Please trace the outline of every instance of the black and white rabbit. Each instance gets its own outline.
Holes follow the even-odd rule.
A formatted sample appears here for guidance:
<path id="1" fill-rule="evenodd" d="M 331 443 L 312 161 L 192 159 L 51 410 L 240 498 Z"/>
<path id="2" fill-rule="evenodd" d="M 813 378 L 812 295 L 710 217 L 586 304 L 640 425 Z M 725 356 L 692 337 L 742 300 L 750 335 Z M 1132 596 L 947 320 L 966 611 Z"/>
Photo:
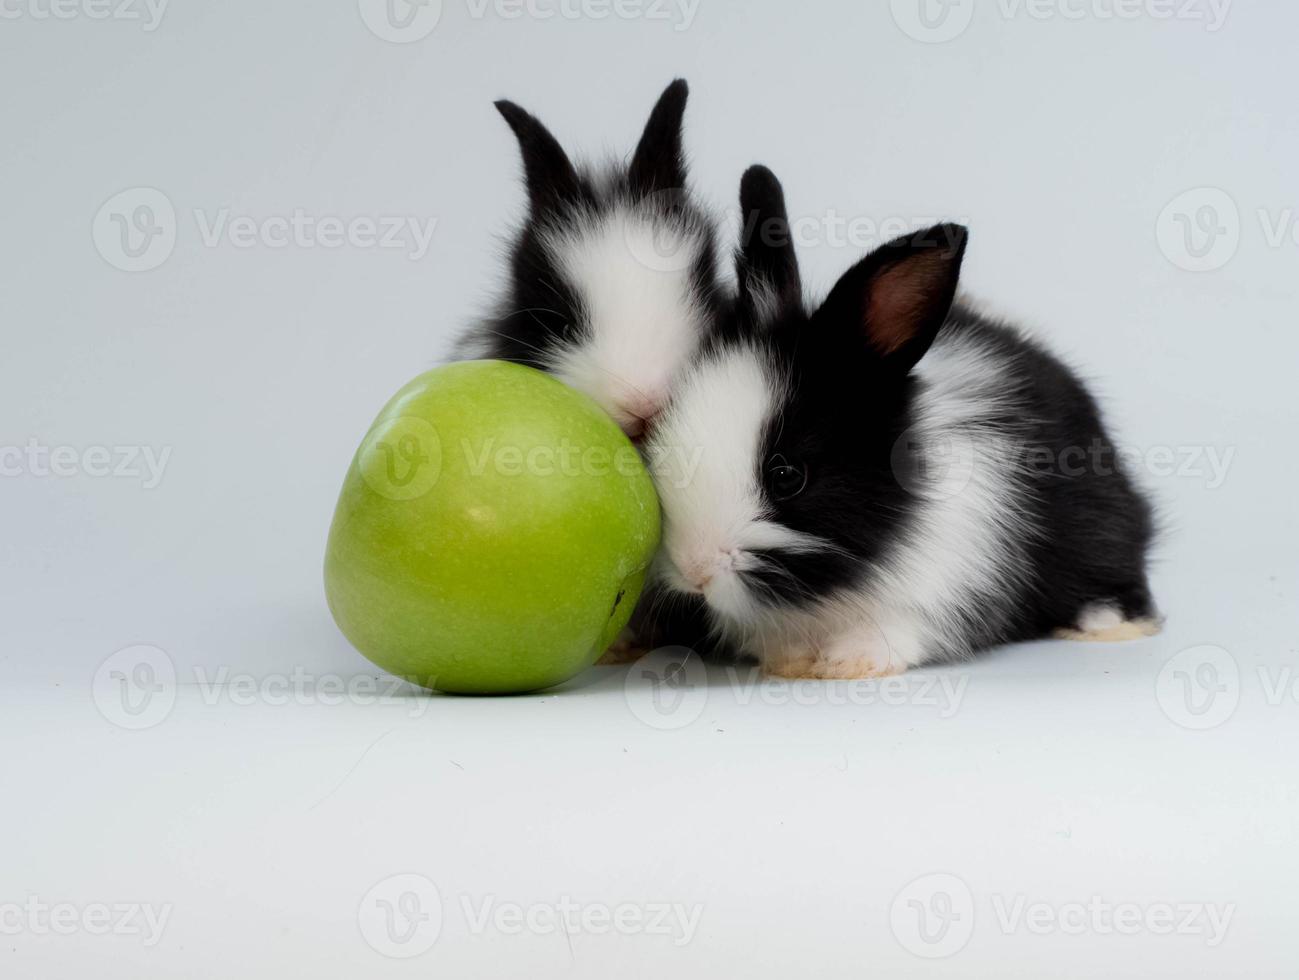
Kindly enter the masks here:
<path id="1" fill-rule="evenodd" d="M 493 315 L 470 330 L 459 345 L 458 356 L 506 359 L 540 368 L 590 396 L 634 439 L 665 403 L 670 385 L 710 332 L 721 304 L 717 279 L 714 223 L 686 190 L 686 167 L 682 144 L 682 120 L 688 93 L 686 81 L 677 79 L 661 94 L 629 163 L 596 170 L 575 166 L 551 133 L 537 119 L 510 101 L 495 104 L 517 137 L 521 149 L 530 211 L 511 248 L 507 290 Z"/>
<path id="2" fill-rule="evenodd" d="M 1061 633 L 1078 638 L 1119 639 L 1154 633 L 1157 623 L 1145 572 L 1152 527 L 1150 507 L 1122 470 L 1093 398 L 1063 363 L 1012 328 L 990 321 L 954 300 L 968 233 L 962 226 L 944 225 L 885 244 L 847 271 L 814 313 L 805 309 L 780 183 L 768 169 L 753 167 L 740 185 L 747 232 L 738 257 L 739 290 L 735 336 L 716 340 L 679 382 L 646 447 L 655 466 L 664 515 L 664 545 L 657 572 L 660 587 L 698 601 L 723 645 L 756 657 L 770 674 L 799 677 L 852 678 L 886 675 L 930 661 L 963 657 L 991 645 Z"/>

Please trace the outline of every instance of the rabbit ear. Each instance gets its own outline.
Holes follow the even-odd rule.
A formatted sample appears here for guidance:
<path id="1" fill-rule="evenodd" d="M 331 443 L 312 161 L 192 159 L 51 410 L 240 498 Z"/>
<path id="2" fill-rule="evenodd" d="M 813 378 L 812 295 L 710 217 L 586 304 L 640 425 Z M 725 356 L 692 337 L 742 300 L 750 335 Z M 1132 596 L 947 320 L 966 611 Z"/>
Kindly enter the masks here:
<path id="1" fill-rule="evenodd" d="M 948 315 L 955 296 L 969 231 L 961 225 L 944 224 L 892 241 L 867 256 L 841 278 L 814 317 L 816 328 L 835 331 L 850 330 L 865 340 L 871 352 L 892 369 L 905 374 L 929 348 Z"/>
<path id="2" fill-rule="evenodd" d="M 769 168 L 757 164 L 746 171 L 741 179 L 740 198 L 742 226 L 740 250 L 737 257 L 737 274 L 741 307 L 752 323 L 760 323 L 788 310 L 801 308 L 802 298 L 801 281 L 781 184 Z"/>
<path id="3" fill-rule="evenodd" d="M 494 104 L 517 137 L 521 150 L 529 199 L 534 215 L 539 215 L 565 201 L 575 201 L 579 195 L 579 180 L 575 169 L 559 143 L 540 121 L 513 102 L 501 100 Z"/>
<path id="4" fill-rule="evenodd" d="M 682 79 L 675 79 L 664 91 L 654 107 L 632 158 L 629 169 L 629 180 L 632 187 L 642 194 L 684 188 L 686 179 L 682 139 L 682 121 L 688 94 L 688 84 Z"/>

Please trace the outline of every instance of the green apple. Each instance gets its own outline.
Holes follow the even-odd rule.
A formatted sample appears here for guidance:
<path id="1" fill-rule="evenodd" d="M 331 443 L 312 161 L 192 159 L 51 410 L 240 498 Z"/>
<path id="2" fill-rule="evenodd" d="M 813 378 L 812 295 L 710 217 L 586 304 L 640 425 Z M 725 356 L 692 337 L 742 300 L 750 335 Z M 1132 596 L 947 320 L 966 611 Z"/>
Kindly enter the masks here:
<path id="1" fill-rule="evenodd" d="M 354 458 L 341 491 L 327 544 L 325 582 L 328 603 L 339 628 L 362 654 L 391 673 L 431 689 L 463 694 L 499 694 L 536 690 L 562 682 L 594 663 L 626 623 L 638 598 L 660 534 L 659 504 L 649 475 L 633 445 L 595 402 L 538 370 L 500 361 L 469 361 L 441 367 L 417 377 L 396 394 L 378 416 Z"/>

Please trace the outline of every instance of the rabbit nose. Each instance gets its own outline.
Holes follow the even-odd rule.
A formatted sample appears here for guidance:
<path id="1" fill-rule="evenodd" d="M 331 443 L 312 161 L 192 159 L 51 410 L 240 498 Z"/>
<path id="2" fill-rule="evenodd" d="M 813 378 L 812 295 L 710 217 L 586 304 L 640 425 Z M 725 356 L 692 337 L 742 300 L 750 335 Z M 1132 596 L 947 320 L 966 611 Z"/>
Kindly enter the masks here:
<path id="1" fill-rule="evenodd" d="M 720 549 L 710 556 L 693 561 L 685 570 L 685 577 L 691 586 L 701 594 L 710 585 L 719 572 L 734 570 L 737 566 L 738 553 L 733 549 Z"/>
<path id="2" fill-rule="evenodd" d="M 658 415 L 664 400 L 652 393 L 648 394 L 638 392 L 626 396 L 619 400 L 617 415 L 620 426 L 628 437 L 634 440 L 641 438 L 647 433 L 654 419 Z"/>
<path id="3" fill-rule="evenodd" d="M 646 412 L 645 414 L 631 413 L 625 414 L 619 424 L 620 428 L 629 439 L 638 446 L 642 444 L 649 435 L 656 417 L 657 412 Z"/>
<path id="4" fill-rule="evenodd" d="M 702 594 L 704 590 L 711 582 L 715 573 L 715 569 L 710 561 L 702 560 L 691 560 L 678 563 L 682 578 L 690 587 L 692 591 Z"/>

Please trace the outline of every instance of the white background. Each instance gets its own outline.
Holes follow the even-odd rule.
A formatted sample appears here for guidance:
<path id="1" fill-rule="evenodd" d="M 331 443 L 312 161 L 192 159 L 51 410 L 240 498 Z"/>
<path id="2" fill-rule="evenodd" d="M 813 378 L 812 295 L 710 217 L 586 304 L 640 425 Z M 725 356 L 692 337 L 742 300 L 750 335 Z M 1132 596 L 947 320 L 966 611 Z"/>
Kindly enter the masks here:
<path id="1" fill-rule="evenodd" d="M 957 0 L 925 29 L 914 0 L 828 3 L 535 1 L 529 6 L 449 0 L 421 11 L 405 33 L 385 25 L 383 4 L 174 0 L 154 18 L 143 4 L 3 0 L 0 4 L 0 353 L 0 782 L 0 973 L 21 977 L 438 976 L 1290 976 L 1295 956 L 1296 690 L 1296 286 L 1299 134 L 1294 47 L 1299 11 L 1281 2 Z M 1159 639 L 1105 648 L 1050 642 L 997 651 L 966 667 L 917 671 L 900 689 L 764 686 L 720 670 L 693 678 L 676 713 L 656 711 L 649 669 L 598 668 L 558 693 L 500 701 L 324 695 L 319 680 L 374 675 L 331 625 L 319 581 L 325 534 L 349 456 L 387 396 L 438 359 L 499 283 L 501 242 L 522 208 L 515 142 L 490 102 L 508 96 L 536 112 L 571 150 L 628 153 L 660 89 L 677 74 L 693 86 L 686 124 L 696 186 L 719 209 L 731 208 L 742 168 L 764 161 L 784 179 L 810 289 L 822 292 L 870 243 L 871 233 L 952 217 L 972 227 L 966 291 L 1032 327 L 1094 379 L 1122 443 L 1141 453 L 1166 526 L 1153 581 L 1169 624 Z M 553 904 L 566 897 L 588 908 L 679 906 L 700 914 L 691 936 L 510 927 L 498 917 L 479 927 L 464 910 Z M 204 231 L 243 217 L 264 231 L 298 212 L 310 219 L 436 222 L 426 253 L 408 234 L 400 248 L 252 243 Z M 1135 933 L 1004 923 L 1019 902 L 1061 914 L 1092 899 L 1139 910 Z M 141 643 L 163 689 L 140 716 L 93 683 L 138 662 Z M 169 914 L 159 940 L 86 923 L 95 904 L 146 903 Z M 129 273 L 112 224 L 149 199 L 163 233 Z M 1221 943 L 1197 927 L 1162 936 L 1161 908 L 1201 903 L 1233 915 Z M 167 453 L 161 475 L 99 476 L 94 446 Z M 383 900 L 426 916 L 403 945 L 382 921 Z M 27 460 L 34 445 L 73 448 L 59 476 Z M 73 906 L 75 922 L 53 933 L 30 902 Z"/>

